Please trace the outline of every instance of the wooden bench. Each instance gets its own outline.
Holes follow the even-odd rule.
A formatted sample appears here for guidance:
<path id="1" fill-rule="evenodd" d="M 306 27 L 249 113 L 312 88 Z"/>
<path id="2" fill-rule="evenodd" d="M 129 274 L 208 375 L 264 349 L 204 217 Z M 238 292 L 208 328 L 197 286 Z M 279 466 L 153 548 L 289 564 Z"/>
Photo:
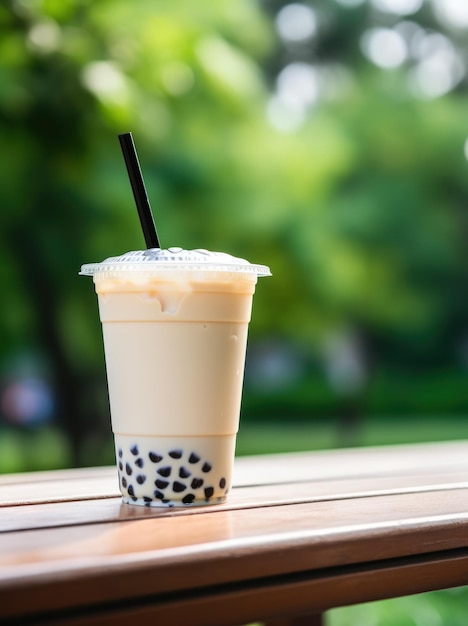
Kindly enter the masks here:
<path id="1" fill-rule="evenodd" d="M 0 476 L 0 623 L 126 626 L 142 619 L 147 624 L 223 626 L 259 621 L 278 626 L 320 624 L 320 614 L 334 607 L 468 584 L 468 442 L 455 442 L 237 458 L 234 486 L 226 504 L 180 510 L 137 507 L 120 504 L 115 468 L 93 468 Z"/>

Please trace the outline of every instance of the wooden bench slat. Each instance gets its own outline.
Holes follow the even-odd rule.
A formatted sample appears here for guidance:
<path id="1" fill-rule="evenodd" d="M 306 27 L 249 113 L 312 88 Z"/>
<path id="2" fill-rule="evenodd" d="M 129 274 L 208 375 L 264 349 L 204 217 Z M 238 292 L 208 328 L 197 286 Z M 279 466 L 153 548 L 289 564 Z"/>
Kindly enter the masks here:
<path id="1" fill-rule="evenodd" d="M 326 481 L 353 478 L 417 475 L 418 476 L 461 471 L 468 472 L 468 442 L 453 442 L 445 444 L 421 444 L 414 446 L 387 446 L 351 449 L 236 458 L 233 486 L 271 485 L 305 481 Z M 41 472 L 0 477 L 0 507 L 25 503 L 52 502 L 85 498 L 118 497 L 117 473 L 115 467 L 74 469 L 57 472 Z"/>
<path id="2" fill-rule="evenodd" d="M 121 504 L 114 467 L 0 476 L 0 619 L 64 610 L 63 623 L 73 616 L 75 609 L 90 610 L 88 624 L 97 624 L 104 609 L 111 625 L 115 623 L 106 603 L 128 608 L 128 616 L 148 615 L 148 619 L 177 624 L 183 622 L 183 611 L 201 610 L 192 624 L 203 624 L 203 608 L 213 607 L 220 617 L 229 605 L 233 612 L 220 624 L 245 615 L 234 607 L 248 606 L 260 611 L 248 617 L 274 619 L 282 611 L 318 610 L 344 602 L 428 590 L 435 586 L 468 584 L 468 442 L 454 442 L 240 458 L 236 460 L 234 486 L 227 503 L 201 509 L 173 510 L 134 507 Z M 113 617 L 125 614 L 116 608 Z"/>
<path id="3" fill-rule="evenodd" d="M 150 518 L 129 523 L 107 523 L 3 534 L 0 538 L 0 605 L 5 616 L 27 612 L 53 610 L 81 605 L 142 597 L 156 594 L 208 587 L 212 585 L 261 580 L 265 578 L 353 565 L 377 563 L 389 559 L 408 558 L 465 547 L 468 530 L 468 489 L 345 500 L 237 510 L 199 515 Z M 28 590 L 28 606 L 23 606 L 24 588 Z"/>
<path id="4" fill-rule="evenodd" d="M 123 602 L 104 607 L 91 608 L 78 616 L 74 610 L 53 622 L 53 626 L 127 626 L 134 623 L 159 624 L 166 626 L 233 626 L 261 621 L 264 626 L 322 626 L 326 623 L 321 616 L 310 612 L 323 611 L 336 607 L 457 586 L 466 574 L 468 567 L 468 555 L 455 553 L 443 557 L 435 555 L 407 563 L 391 562 L 381 566 L 376 576 L 376 569 L 363 567 L 323 572 L 320 576 L 284 577 L 265 582 L 261 588 L 249 584 L 232 586 L 227 585 L 195 594 L 177 594 L 177 598 L 153 596 L 136 605 Z M 282 619 L 277 616 L 290 616 Z"/>
<path id="5" fill-rule="evenodd" d="M 217 512 L 262 506 L 274 506 L 334 500 L 447 490 L 468 489 L 468 472 L 452 474 L 388 477 L 383 477 L 329 481 L 315 481 L 278 485 L 233 488 L 226 503 L 209 507 L 178 509 L 151 508 L 123 505 L 119 497 L 95 498 L 88 493 L 86 499 L 78 500 L 65 497 L 53 502 L 17 505 L 10 508 L 7 515 L 0 516 L 0 533 L 22 530 L 107 522 L 125 521 L 131 519 L 139 519 L 192 515 L 204 515 Z M 75 495 L 75 484 L 71 484 Z"/>
<path id="6" fill-rule="evenodd" d="M 112 468 L 113 472 L 94 476 L 85 475 L 81 477 L 56 482 L 48 481 L 41 483 L 32 482 L 31 484 L 10 484 L 0 486 L 0 531 L 2 527 L 1 520 L 2 509 L 15 506 L 78 500 L 90 500 L 98 498 L 112 498 L 120 495 L 116 469 Z"/>
<path id="7" fill-rule="evenodd" d="M 260 485 L 307 480 L 328 480 L 353 477 L 396 476 L 401 475 L 464 471 L 468 470 L 468 441 L 447 442 L 449 443 L 408 444 L 393 446 L 381 446 L 292 453 L 281 455 L 262 455 L 240 458 L 235 466 L 234 477 L 234 484 L 238 486 L 252 485 L 252 475 Z M 258 481 L 260 475 L 262 480 Z"/>
<path id="8" fill-rule="evenodd" d="M 229 566 L 228 578 L 232 580 L 332 566 L 338 563 L 345 565 L 441 550 L 448 550 L 465 546 L 468 529 L 468 489 L 442 491 L 322 502 L 216 512 L 199 515 L 149 518 L 124 524 L 108 523 L 7 533 L 0 536 L 0 580 L 8 586 L 8 580 L 19 577 L 50 575 L 54 577 L 67 570 L 85 575 L 105 570 L 122 568 L 133 573 L 150 568 L 154 575 L 162 568 L 173 566 L 185 584 L 199 584 L 202 574 L 196 570 L 188 577 L 189 563 L 199 564 L 206 560 L 229 559 L 235 550 L 236 558 Z M 206 569 L 209 580 L 205 584 L 217 582 L 211 567 Z"/>
<path id="9" fill-rule="evenodd" d="M 102 466 L 100 467 L 94 467 L 76 468 L 57 470 L 35 471 L 0 475 L 0 490 L 3 486 L 12 485 L 30 485 L 33 483 L 44 483 L 51 482 L 55 483 L 69 481 L 74 482 L 79 479 L 86 479 L 94 478 L 98 479 L 105 478 L 115 475 L 115 466 Z"/>

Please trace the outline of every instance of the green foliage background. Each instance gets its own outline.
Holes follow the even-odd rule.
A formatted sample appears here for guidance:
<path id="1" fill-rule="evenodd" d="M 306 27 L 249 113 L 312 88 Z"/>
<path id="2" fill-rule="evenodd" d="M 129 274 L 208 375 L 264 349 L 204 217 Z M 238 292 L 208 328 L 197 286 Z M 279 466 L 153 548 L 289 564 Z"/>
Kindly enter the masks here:
<path id="1" fill-rule="evenodd" d="M 144 245 L 116 136 L 119 132 L 133 131 L 163 244 L 224 250 L 270 266 L 274 276 L 258 285 L 251 331 L 244 406 L 244 420 L 336 417 L 341 428 L 353 430 L 362 416 L 466 414 L 467 261 L 466 248 L 468 178 L 464 144 L 467 135 L 465 79 L 441 98 L 416 98 L 408 79 L 412 61 L 392 70 L 380 69 L 363 56 L 359 43 L 368 28 L 392 27 L 404 18 L 379 11 L 366 2 L 348 7 L 333 0 L 309 2 L 321 25 L 316 40 L 295 48 L 284 44 L 273 24 L 285 1 L 171 1 L 9 0 L 0 6 L 0 283 L 4 294 L 0 311 L 2 389 L 31 369 L 47 380 L 54 393 L 53 427 L 70 454 L 58 455 L 65 464 L 99 462 L 100 443 L 110 438 L 101 335 L 91 282 L 77 275 L 80 265 Z M 271 124 L 267 113 L 280 71 L 294 61 L 337 69 L 347 77 L 346 88 L 324 92 L 297 129 L 283 133 Z M 406 21 L 449 38 L 464 59 L 468 49 L 461 30 L 442 23 L 427 2 Z M 337 340 L 350 345 L 357 362 L 334 384 L 326 367 Z M 6 438 L 25 427 L 10 424 L 3 402 L 3 431 Z M 271 380 L 265 372 L 279 354 L 281 369 Z M 28 437 L 45 436 L 38 426 Z"/>

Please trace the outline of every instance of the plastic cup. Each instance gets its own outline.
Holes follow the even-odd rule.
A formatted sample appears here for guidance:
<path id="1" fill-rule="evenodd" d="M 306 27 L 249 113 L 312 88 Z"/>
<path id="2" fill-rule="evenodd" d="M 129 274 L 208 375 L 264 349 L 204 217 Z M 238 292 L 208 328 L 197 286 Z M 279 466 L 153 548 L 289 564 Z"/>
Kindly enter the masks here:
<path id="1" fill-rule="evenodd" d="M 112 425 L 114 436 L 120 488 L 124 503 L 151 506 L 192 506 L 224 502 L 230 488 L 236 436 L 238 430 L 248 326 L 250 320 L 253 294 L 258 277 L 270 275 L 269 269 L 225 254 L 199 250 L 185 251 L 179 248 L 156 249 L 128 253 L 97 263 L 82 266 L 80 274 L 93 275 L 102 324 Z"/>

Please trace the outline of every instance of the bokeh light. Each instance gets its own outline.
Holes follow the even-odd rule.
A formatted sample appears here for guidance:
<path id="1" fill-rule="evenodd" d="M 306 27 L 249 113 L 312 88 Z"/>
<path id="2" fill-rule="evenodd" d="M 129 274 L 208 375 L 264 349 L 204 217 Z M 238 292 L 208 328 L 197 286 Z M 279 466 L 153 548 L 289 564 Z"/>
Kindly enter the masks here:
<path id="1" fill-rule="evenodd" d="M 415 13 L 423 6 L 424 0 L 371 0 L 373 6 L 381 11 L 401 15 L 410 15 Z"/>
<path id="2" fill-rule="evenodd" d="M 5 383 L 0 399 L 1 415 L 6 422 L 19 426 L 36 426 L 44 424 L 52 419 L 54 410 L 54 402 L 52 392 L 48 383 L 44 380 L 38 377 L 27 376 L 14 379 Z"/>
<path id="3" fill-rule="evenodd" d="M 391 69 L 396 68 L 403 64 L 407 58 L 408 53 L 405 41 L 400 33 L 396 29 L 382 28 L 370 29 L 364 33 L 361 39 L 361 47 L 366 57 L 376 65 L 385 69 Z"/>
<path id="4" fill-rule="evenodd" d="M 279 12 L 276 19 L 276 25 L 278 32 L 283 39 L 287 41 L 300 42 L 311 38 L 317 33 L 317 21 L 316 14 L 310 6 L 296 3 L 285 5 Z"/>
<path id="5" fill-rule="evenodd" d="M 464 0 L 432 0 L 432 4 L 436 15 L 440 20 L 452 28 L 461 29 L 468 29 L 468 3 Z"/>

